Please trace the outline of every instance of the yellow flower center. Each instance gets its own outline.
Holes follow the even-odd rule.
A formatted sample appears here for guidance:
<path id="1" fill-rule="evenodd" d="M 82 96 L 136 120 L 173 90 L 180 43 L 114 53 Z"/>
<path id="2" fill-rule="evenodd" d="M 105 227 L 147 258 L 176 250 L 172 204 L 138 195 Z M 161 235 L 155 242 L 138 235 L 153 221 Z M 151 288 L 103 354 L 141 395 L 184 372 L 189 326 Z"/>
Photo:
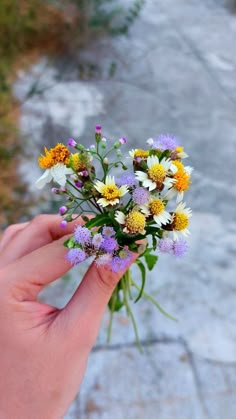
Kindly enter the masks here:
<path id="1" fill-rule="evenodd" d="M 157 183 L 158 183 L 162 184 L 165 178 L 166 174 L 166 172 L 164 168 L 161 164 L 157 163 L 156 163 L 149 168 L 148 173 L 150 179 Z"/>
<path id="2" fill-rule="evenodd" d="M 146 224 L 146 220 L 144 215 L 137 211 L 131 211 L 126 217 L 125 221 L 125 225 L 128 230 L 129 230 L 131 234 L 135 234 L 144 230 Z"/>
<path id="3" fill-rule="evenodd" d="M 180 146 L 176 147 L 176 152 L 179 153 L 183 152 L 184 150 L 184 148 Z"/>
<path id="4" fill-rule="evenodd" d="M 162 201 L 163 200 L 157 199 L 150 202 L 149 207 L 150 211 L 152 215 L 158 215 L 163 211 L 165 207 Z"/>
<path id="5" fill-rule="evenodd" d="M 178 160 L 174 160 L 173 159 L 172 164 L 176 166 L 177 170 L 180 171 L 180 170 L 184 171 L 184 166 L 182 162 Z"/>
<path id="6" fill-rule="evenodd" d="M 181 231 L 187 228 L 189 224 L 189 220 L 188 216 L 184 213 L 175 213 L 174 222 L 174 229 L 180 231 Z"/>
<path id="7" fill-rule="evenodd" d="M 39 166 L 44 169 L 48 169 L 57 164 L 58 163 L 62 163 L 65 165 L 67 165 L 69 161 L 70 152 L 68 148 L 64 145 L 60 143 L 59 143 L 54 147 L 49 150 L 45 147 L 44 149 L 45 155 L 41 155 L 38 160 Z"/>
<path id="8" fill-rule="evenodd" d="M 189 189 L 189 185 L 191 184 L 190 177 L 190 175 L 185 172 L 181 170 L 180 171 L 176 171 L 178 172 L 174 175 L 174 178 L 176 181 L 173 186 L 179 192 L 184 192 Z"/>
<path id="9" fill-rule="evenodd" d="M 111 201 L 113 200 L 121 197 L 121 193 L 119 189 L 116 185 L 112 185 L 113 184 L 109 185 L 105 185 L 103 188 L 101 193 L 106 200 Z"/>
<path id="10" fill-rule="evenodd" d="M 146 159 L 149 155 L 149 151 L 144 150 L 140 149 L 136 149 L 134 153 L 134 157 L 137 158 L 141 158 Z"/>
<path id="11" fill-rule="evenodd" d="M 79 154 L 80 153 L 76 153 L 76 154 L 71 155 L 71 163 L 72 167 L 75 171 L 79 172 L 86 169 L 86 165 L 84 161 L 81 158 Z"/>

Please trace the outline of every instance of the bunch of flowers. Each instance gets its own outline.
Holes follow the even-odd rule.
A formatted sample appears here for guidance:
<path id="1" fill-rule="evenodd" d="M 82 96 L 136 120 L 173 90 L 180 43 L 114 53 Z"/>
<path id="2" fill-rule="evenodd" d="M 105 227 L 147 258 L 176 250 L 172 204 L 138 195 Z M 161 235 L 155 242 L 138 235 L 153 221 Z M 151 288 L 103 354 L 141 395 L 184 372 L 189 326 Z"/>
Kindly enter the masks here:
<path id="1" fill-rule="evenodd" d="M 175 137 L 168 134 L 148 139 L 146 149 L 134 149 L 129 152 L 126 165 L 122 156 L 121 148 L 127 141 L 122 137 L 108 148 L 106 139 L 102 134 L 102 126 L 96 126 L 95 143 L 88 148 L 70 138 L 67 145 L 59 143 L 39 157 L 39 164 L 45 171 L 35 184 L 40 188 L 52 180 L 58 185 L 51 190 L 55 194 L 61 195 L 65 202 L 58 211 L 62 215 L 61 228 L 65 227 L 67 223 L 81 216 L 84 221 L 84 226 L 79 225 L 75 228 L 74 235 L 64 243 L 69 249 L 66 256 L 72 265 L 76 265 L 93 256 L 96 264 L 117 272 L 129 266 L 133 252 L 140 254 L 135 261 L 141 273 L 141 284 L 137 283 L 132 277 L 128 268 L 116 288 L 108 305 L 111 313 L 111 319 L 108 332 L 110 338 L 113 313 L 125 306 L 133 324 L 137 341 L 139 341 L 136 324 L 130 306 L 130 299 L 134 298 L 132 292 L 134 288 L 136 292 L 135 303 L 143 296 L 148 299 L 164 314 L 170 317 L 151 296 L 144 291 L 146 275 L 146 268 L 153 269 L 158 259 L 157 253 L 168 253 L 180 258 L 186 253 L 188 246 L 186 238 L 189 234 L 189 222 L 192 212 L 182 200 L 191 183 L 192 167 L 183 165 L 183 159 L 188 157 L 183 148 Z M 116 155 L 115 161 L 109 159 L 112 153 Z M 130 171 L 127 166 L 133 166 Z"/>

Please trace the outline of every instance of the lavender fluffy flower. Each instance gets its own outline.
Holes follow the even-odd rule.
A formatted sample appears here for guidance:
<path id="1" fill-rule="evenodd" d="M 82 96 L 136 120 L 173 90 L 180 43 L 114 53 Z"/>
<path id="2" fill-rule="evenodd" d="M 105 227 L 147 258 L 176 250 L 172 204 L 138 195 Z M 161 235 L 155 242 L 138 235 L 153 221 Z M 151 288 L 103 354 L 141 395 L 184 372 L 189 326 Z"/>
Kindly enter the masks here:
<path id="1" fill-rule="evenodd" d="M 176 257 L 181 257 L 185 255 L 188 249 L 188 244 L 186 240 L 179 239 L 181 240 L 174 241 L 173 248 L 173 252 Z"/>
<path id="2" fill-rule="evenodd" d="M 95 248 L 99 249 L 101 245 L 101 244 L 104 240 L 103 236 L 101 235 L 103 234 L 97 233 L 99 234 L 95 234 L 92 239 L 92 244 Z"/>
<path id="3" fill-rule="evenodd" d="M 124 269 L 125 265 L 125 259 L 123 259 L 118 256 L 114 256 L 111 261 L 110 265 L 112 272 L 118 272 L 123 269 Z"/>
<path id="4" fill-rule="evenodd" d="M 77 226 L 74 233 L 74 238 L 76 242 L 82 245 L 87 244 L 89 244 L 91 239 L 91 233 L 89 229 L 85 227 L 79 226 Z"/>
<path id="5" fill-rule="evenodd" d="M 134 174 L 132 173 L 124 173 L 118 180 L 117 178 L 117 182 L 116 182 L 119 187 L 125 185 L 127 185 L 129 187 L 133 187 L 137 185 L 138 184 L 137 179 L 136 179 Z"/>
<path id="6" fill-rule="evenodd" d="M 154 149 L 158 149 L 163 151 L 166 150 L 170 150 L 174 151 L 179 144 L 177 138 L 174 136 L 170 134 L 166 134 L 164 135 L 160 135 L 155 139 L 154 139 L 152 147 Z"/>
<path id="7" fill-rule="evenodd" d="M 158 246 L 161 253 L 171 253 L 173 250 L 173 244 L 174 244 L 172 239 L 168 238 L 162 238 L 164 239 L 160 239 L 158 243 Z"/>
<path id="8" fill-rule="evenodd" d="M 139 205 L 143 205 L 147 203 L 149 199 L 150 195 L 149 191 L 146 189 L 142 187 L 137 187 L 133 192 L 132 196 L 135 203 Z"/>
<path id="9" fill-rule="evenodd" d="M 103 242 L 101 244 L 100 248 L 106 252 L 109 253 L 111 253 L 117 248 L 118 244 L 116 239 L 111 237 L 105 236 Z"/>
<path id="10" fill-rule="evenodd" d="M 104 236 L 113 237 L 115 235 L 115 231 L 113 227 L 108 226 L 104 226 L 102 230 L 102 235 Z"/>
<path id="11" fill-rule="evenodd" d="M 70 261 L 71 265 L 75 265 L 80 263 L 85 260 L 87 256 L 85 252 L 82 249 L 76 248 L 72 249 L 71 248 L 67 254 L 66 253 L 66 258 Z"/>

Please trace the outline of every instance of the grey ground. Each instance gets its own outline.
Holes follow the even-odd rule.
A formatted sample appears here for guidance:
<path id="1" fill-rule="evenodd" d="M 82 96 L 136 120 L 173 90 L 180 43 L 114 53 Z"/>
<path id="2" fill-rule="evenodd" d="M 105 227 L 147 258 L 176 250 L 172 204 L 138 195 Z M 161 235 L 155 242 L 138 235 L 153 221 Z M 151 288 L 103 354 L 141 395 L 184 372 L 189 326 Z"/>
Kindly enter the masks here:
<path id="1" fill-rule="evenodd" d="M 126 135 L 129 148 L 142 146 L 147 138 L 161 133 L 170 132 L 180 137 L 191 158 L 188 163 L 195 168 L 192 189 L 186 197 L 194 212 L 191 228 L 191 246 L 188 256 L 180 262 L 167 257 L 161 257 L 156 269 L 148 278 L 148 289 L 164 308 L 179 319 L 177 323 L 165 318 L 144 299 L 134 307 L 145 354 L 140 354 L 135 346 L 131 325 L 122 312 L 115 319 L 111 344 L 106 346 L 106 330 L 108 319 L 106 315 L 96 347 L 90 357 L 88 368 L 81 390 L 64 419 L 147 419 L 236 419 L 236 340 L 235 263 L 236 245 L 235 177 L 236 107 L 236 18 L 224 5 L 222 1 L 204 0 L 148 0 L 141 16 L 132 29 L 129 37 L 101 42 L 90 49 L 87 57 L 95 57 L 104 69 L 108 68 L 111 60 L 117 62 L 117 73 L 110 80 L 105 73 L 96 81 L 79 81 L 75 63 L 58 81 L 58 67 L 51 68 L 44 59 L 31 69 L 30 73 L 21 73 L 15 87 L 15 94 L 23 102 L 30 85 L 36 81 L 42 93 L 22 104 L 21 130 L 30 147 L 50 143 L 72 136 L 90 144 L 95 123 L 104 125 L 104 134 L 114 139 Z M 63 306 L 73 293 L 83 272 L 74 270 L 71 280 L 64 279 L 53 285 L 44 293 L 44 299 Z M 27 179 L 37 178 L 39 174 L 33 159 L 22 164 L 22 174 Z"/>

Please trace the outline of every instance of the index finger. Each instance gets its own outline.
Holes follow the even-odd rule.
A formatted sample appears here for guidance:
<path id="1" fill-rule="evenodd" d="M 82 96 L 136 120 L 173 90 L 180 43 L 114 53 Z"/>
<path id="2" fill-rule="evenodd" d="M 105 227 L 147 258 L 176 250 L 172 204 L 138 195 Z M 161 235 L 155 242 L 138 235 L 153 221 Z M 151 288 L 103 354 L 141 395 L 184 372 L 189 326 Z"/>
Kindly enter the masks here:
<path id="1" fill-rule="evenodd" d="M 75 220 L 67 224 L 65 228 L 60 227 L 61 215 L 39 215 L 32 220 L 24 229 L 18 232 L 8 244 L 4 248 L 1 253 L 0 268 L 1 268 L 25 255 L 62 237 L 65 235 L 72 234 L 74 230 L 76 225 L 83 224 L 84 222 L 80 216 Z"/>

